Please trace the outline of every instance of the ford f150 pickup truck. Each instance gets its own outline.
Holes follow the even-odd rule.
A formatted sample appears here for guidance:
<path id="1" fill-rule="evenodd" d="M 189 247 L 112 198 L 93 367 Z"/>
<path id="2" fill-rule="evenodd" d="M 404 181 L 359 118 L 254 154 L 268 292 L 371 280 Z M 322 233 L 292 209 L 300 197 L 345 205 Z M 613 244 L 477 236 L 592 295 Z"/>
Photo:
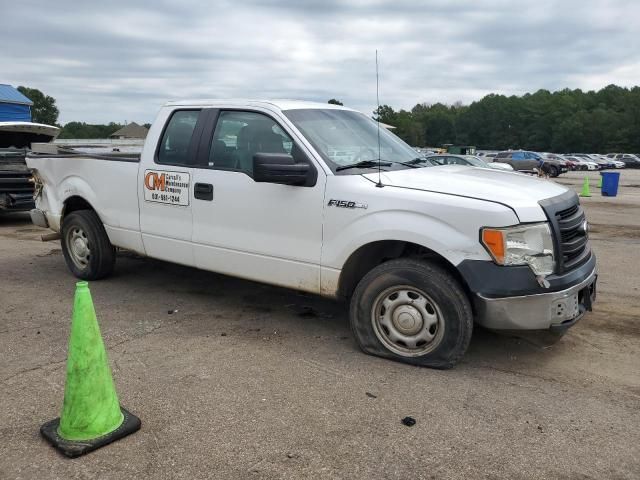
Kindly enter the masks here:
<path id="1" fill-rule="evenodd" d="M 296 101 L 204 101 L 171 102 L 161 108 L 139 157 L 29 154 L 27 161 L 37 183 L 36 207 L 31 214 L 34 223 L 60 232 L 65 262 L 76 277 L 92 280 L 108 276 L 114 268 L 117 247 L 162 260 L 350 301 L 350 321 L 354 337 L 365 352 L 414 364 L 440 368 L 450 368 L 462 357 L 470 342 L 474 321 L 491 329 L 563 332 L 590 310 L 596 294 L 596 259 L 590 248 L 586 218 L 575 193 L 551 181 L 505 172 L 462 166 L 436 166 L 365 115 L 344 107 Z"/>

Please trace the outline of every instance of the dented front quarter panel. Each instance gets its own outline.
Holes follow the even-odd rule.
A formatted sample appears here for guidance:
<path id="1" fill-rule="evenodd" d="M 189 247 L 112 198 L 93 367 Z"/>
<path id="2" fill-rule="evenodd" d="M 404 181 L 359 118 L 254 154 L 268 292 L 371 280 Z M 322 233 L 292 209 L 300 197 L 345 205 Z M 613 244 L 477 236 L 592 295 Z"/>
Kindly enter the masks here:
<path id="1" fill-rule="evenodd" d="M 518 218 L 512 209 L 499 203 L 453 195 L 387 186 L 379 187 L 374 183 L 360 175 L 328 176 L 326 192 L 322 256 L 323 278 L 323 293 L 329 295 L 337 287 L 339 272 L 351 254 L 363 246 L 376 241 L 393 240 L 411 242 L 432 250 L 446 259 L 454 266 L 467 259 L 492 261 L 479 240 L 480 229 L 486 226 L 501 227 L 519 224 Z M 330 205 L 332 199 L 338 199 L 366 206 L 366 208 L 341 208 L 334 203 Z"/>

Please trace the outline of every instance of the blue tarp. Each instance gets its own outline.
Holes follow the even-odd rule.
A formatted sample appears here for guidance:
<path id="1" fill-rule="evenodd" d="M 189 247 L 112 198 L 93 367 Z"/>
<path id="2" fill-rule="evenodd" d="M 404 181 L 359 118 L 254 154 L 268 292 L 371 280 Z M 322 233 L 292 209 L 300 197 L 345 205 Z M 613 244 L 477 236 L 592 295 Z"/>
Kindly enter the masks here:
<path id="1" fill-rule="evenodd" d="M 0 121 L 20 121 L 31 122 L 31 113 L 29 105 L 25 105 L 10 103 L 2 103 L 0 100 Z"/>

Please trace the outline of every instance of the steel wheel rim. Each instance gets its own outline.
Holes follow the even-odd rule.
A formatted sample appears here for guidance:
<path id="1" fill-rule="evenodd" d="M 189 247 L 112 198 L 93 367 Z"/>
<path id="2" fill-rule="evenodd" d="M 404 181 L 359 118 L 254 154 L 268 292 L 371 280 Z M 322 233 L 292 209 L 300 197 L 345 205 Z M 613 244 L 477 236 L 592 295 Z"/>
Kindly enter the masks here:
<path id="1" fill-rule="evenodd" d="M 67 233 L 66 238 L 67 249 L 70 257 L 75 266 L 82 270 L 88 267 L 91 256 L 91 251 L 88 238 L 85 232 L 81 228 L 73 226 Z"/>
<path id="2" fill-rule="evenodd" d="M 371 320 L 375 334 L 384 346 L 392 352 L 405 357 L 416 357 L 424 355 L 434 350 L 441 342 L 444 335 L 444 319 L 441 311 L 437 304 L 425 292 L 412 286 L 404 285 L 391 287 L 385 290 L 378 295 L 373 303 L 371 314 Z"/>

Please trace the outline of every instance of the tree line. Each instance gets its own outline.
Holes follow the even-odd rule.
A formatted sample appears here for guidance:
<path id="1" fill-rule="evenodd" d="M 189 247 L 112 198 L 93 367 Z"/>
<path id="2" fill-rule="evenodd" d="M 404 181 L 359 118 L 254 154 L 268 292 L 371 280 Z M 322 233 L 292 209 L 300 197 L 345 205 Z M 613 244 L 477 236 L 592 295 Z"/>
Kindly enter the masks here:
<path id="1" fill-rule="evenodd" d="M 62 126 L 58 138 L 65 139 L 96 139 L 107 138 L 112 134 L 127 125 L 113 122 L 106 124 L 88 124 L 84 122 L 73 122 L 69 122 Z M 145 127 L 149 128 L 151 124 L 144 124 Z"/>
<path id="2" fill-rule="evenodd" d="M 398 111 L 387 105 L 382 105 L 372 114 L 382 122 L 396 127 L 394 132 L 412 146 L 427 147 L 439 147 L 444 144 L 473 145 L 480 149 L 492 149 L 499 150 L 520 148 L 534 151 L 606 153 L 611 152 L 640 152 L 640 87 L 626 88 L 610 85 L 598 91 L 587 91 L 566 89 L 554 92 L 543 90 L 520 96 L 506 96 L 493 93 L 469 105 L 463 105 L 459 102 L 453 105 L 419 103 L 409 111 L 402 109 Z"/>
<path id="3" fill-rule="evenodd" d="M 454 105 L 418 103 L 410 110 L 394 110 L 391 106 L 383 105 L 373 112 L 375 118 L 396 128 L 393 132 L 415 147 L 439 147 L 445 144 L 474 145 L 478 148 L 499 150 L 520 148 L 537 151 L 606 153 L 613 152 L 640 152 L 640 87 L 626 88 L 610 85 L 598 91 L 587 91 L 566 89 L 554 92 L 543 90 L 520 96 L 489 95 L 466 106 L 457 101 Z M 20 86 L 19 90 L 34 102 L 32 112 L 33 122 L 56 125 L 59 112 L 54 99 L 37 89 Z M 61 127 L 60 138 L 106 138 L 125 125 L 113 122 L 106 124 L 88 124 L 84 122 L 70 122 Z M 328 103 L 342 105 L 339 100 L 332 98 Z"/>

